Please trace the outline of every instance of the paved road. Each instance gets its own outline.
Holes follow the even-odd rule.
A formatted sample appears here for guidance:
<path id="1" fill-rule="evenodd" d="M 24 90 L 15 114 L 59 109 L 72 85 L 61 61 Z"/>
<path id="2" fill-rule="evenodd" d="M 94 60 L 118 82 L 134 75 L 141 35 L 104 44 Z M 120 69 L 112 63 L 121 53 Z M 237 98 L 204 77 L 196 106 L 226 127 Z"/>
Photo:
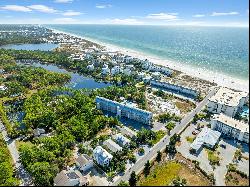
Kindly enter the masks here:
<path id="1" fill-rule="evenodd" d="M 137 175 L 144 167 L 144 165 L 149 159 L 150 161 L 153 160 L 156 156 L 158 151 L 160 151 L 164 150 L 164 149 L 169 142 L 171 137 L 176 133 L 178 134 L 179 133 L 184 129 L 197 113 L 199 113 L 208 102 L 208 99 L 213 96 L 216 92 L 217 90 L 216 88 L 212 88 L 212 89 L 209 93 L 203 100 L 203 101 L 199 103 L 195 109 L 184 117 L 180 123 L 172 130 L 170 136 L 167 135 L 160 140 L 151 150 L 149 153 L 145 154 L 145 156 L 143 157 L 135 163 L 129 171 L 125 172 L 125 174 L 121 177 L 117 179 L 117 180 L 113 182 L 112 186 L 116 186 L 122 181 L 128 181 L 133 170 L 134 171 L 135 171 Z"/>
<path id="2" fill-rule="evenodd" d="M 14 164 L 16 168 L 18 177 L 21 179 L 21 183 L 20 186 L 31 186 L 32 184 L 31 176 L 28 173 L 24 168 L 19 159 L 19 154 L 17 149 L 15 145 L 15 140 L 9 138 L 7 134 L 7 132 L 1 120 L 0 121 L 0 132 L 2 132 L 3 137 L 6 142 L 11 155 L 13 159 Z"/>

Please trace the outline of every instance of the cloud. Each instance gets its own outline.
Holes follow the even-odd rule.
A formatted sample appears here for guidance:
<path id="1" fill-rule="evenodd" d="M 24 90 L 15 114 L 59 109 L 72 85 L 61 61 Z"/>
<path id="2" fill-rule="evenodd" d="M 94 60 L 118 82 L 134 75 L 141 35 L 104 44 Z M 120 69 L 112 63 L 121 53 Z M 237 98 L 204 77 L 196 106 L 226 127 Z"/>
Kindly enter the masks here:
<path id="1" fill-rule="evenodd" d="M 70 10 L 67 11 L 63 13 L 62 14 L 62 15 L 67 16 L 77 16 L 83 14 L 83 13 Z"/>
<path id="2" fill-rule="evenodd" d="M 240 13 L 236 12 L 214 12 L 210 15 L 213 16 L 224 16 L 233 15 L 237 15 Z"/>
<path id="3" fill-rule="evenodd" d="M 72 0 L 56 0 L 53 2 L 58 3 L 72 3 L 74 1 Z"/>
<path id="4" fill-rule="evenodd" d="M 54 22 L 59 23 L 65 24 L 72 23 L 76 23 L 78 20 L 71 18 L 57 18 L 53 20 Z"/>
<path id="5" fill-rule="evenodd" d="M 150 14 L 147 16 L 146 17 L 146 18 L 153 19 L 164 20 L 168 21 L 172 21 L 179 20 L 178 15 L 178 13 L 160 13 L 156 14 Z"/>
<path id="6" fill-rule="evenodd" d="M 103 5 L 96 5 L 96 8 L 103 9 L 107 8 L 111 8 L 113 6 L 109 4 L 104 5 L 106 4 Z"/>
<path id="7" fill-rule="evenodd" d="M 49 13 L 54 13 L 58 11 L 54 9 L 44 5 L 31 5 L 29 6 L 27 7 L 29 8 L 40 12 Z"/>
<path id="8" fill-rule="evenodd" d="M 192 17 L 198 18 L 205 17 L 205 15 L 203 14 L 197 14 L 192 16 Z"/>
<path id="9" fill-rule="evenodd" d="M 103 23 L 108 24 L 115 24 L 130 25 L 139 25 L 144 23 L 140 21 L 136 20 L 138 19 L 133 19 L 127 18 L 129 19 L 107 19 L 103 20 Z"/>
<path id="10" fill-rule="evenodd" d="M 5 5 L 7 6 L 0 7 L 0 9 L 13 11 L 24 12 L 29 12 L 33 11 L 29 8 L 24 6 L 14 5 Z"/>

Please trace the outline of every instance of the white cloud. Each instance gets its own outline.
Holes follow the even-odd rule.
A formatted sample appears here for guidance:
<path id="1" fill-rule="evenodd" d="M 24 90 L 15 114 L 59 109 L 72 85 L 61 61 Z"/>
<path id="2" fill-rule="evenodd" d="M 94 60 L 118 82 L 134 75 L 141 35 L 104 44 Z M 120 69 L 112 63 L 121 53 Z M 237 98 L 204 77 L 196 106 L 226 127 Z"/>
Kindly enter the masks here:
<path id="1" fill-rule="evenodd" d="M 72 3 L 74 1 L 72 0 L 56 0 L 53 2 L 58 3 Z"/>
<path id="2" fill-rule="evenodd" d="M 197 15 L 193 15 L 193 17 L 198 18 L 205 17 L 205 15 L 203 14 L 195 14 Z"/>
<path id="3" fill-rule="evenodd" d="M 240 13 L 236 12 L 214 12 L 210 15 L 213 16 L 224 16 L 233 15 L 237 15 Z"/>
<path id="4" fill-rule="evenodd" d="M 103 9 L 107 8 L 111 8 L 113 6 L 109 4 L 105 4 L 103 5 L 96 5 L 96 8 Z"/>
<path id="5" fill-rule="evenodd" d="M 67 16 L 77 16 L 83 14 L 83 13 L 70 10 L 69 10 L 66 12 L 62 13 L 62 15 Z"/>
<path id="6" fill-rule="evenodd" d="M 150 14 L 147 16 L 146 17 L 146 18 L 153 19 L 163 20 L 170 21 L 174 21 L 179 20 L 178 15 L 178 13 L 160 13 L 156 14 Z"/>
<path id="7" fill-rule="evenodd" d="M 143 22 L 136 20 L 138 19 L 132 19 L 128 18 L 126 19 L 107 19 L 103 20 L 103 23 L 108 24 L 115 24 L 130 25 L 138 25 L 143 24 Z"/>
<path id="8" fill-rule="evenodd" d="M 29 12 L 33 11 L 29 8 L 24 6 L 14 5 L 5 5 L 7 6 L 0 7 L 0 9 L 13 11 L 24 12 Z"/>
<path id="9" fill-rule="evenodd" d="M 27 7 L 29 8 L 40 12 L 49 13 L 54 13 L 58 11 L 50 7 L 48 7 L 44 5 L 31 5 Z"/>
<path id="10" fill-rule="evenodd" d="M 76 23 L 78 20 L 71 18 L 57 18 L 53 20 L 55 23 L 65 24 L 72 23 Z"/>

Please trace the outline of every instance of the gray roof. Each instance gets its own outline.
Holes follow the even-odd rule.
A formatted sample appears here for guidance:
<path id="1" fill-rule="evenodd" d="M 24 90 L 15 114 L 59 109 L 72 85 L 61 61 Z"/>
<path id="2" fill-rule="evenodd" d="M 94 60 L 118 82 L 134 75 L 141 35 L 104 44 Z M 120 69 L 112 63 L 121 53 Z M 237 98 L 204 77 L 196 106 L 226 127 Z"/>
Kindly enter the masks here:
<path id="1" fill-rule="evenodd" d="M 105 141 L 104 142 L 103 144 L 105 145 L 113 152 L 121 151 L 122 149 L 122 147 L 121 147 L 112 140 L 110 139 L 109 139 Z"/>
<path id="2" fill-rule="evenodd" d="M 218 141 L 221 135 L 221 133 L 219 132 L 206 127 L 204 127 L 202 131 L 199 133 L 194 141 L 190 146 L 192 149 L 198 150 L 204 143 L 210 145 L 212 147 L 216 146 L 215 145 Z"/>

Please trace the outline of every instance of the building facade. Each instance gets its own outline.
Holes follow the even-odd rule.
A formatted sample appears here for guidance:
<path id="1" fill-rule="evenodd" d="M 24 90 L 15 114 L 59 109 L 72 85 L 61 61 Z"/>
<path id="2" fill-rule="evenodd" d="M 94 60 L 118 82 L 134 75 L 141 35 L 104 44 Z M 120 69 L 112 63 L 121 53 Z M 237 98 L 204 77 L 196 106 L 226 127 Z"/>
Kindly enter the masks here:
<path id="1" fill-rule="evenodd" d="M 141 109 L 136 108 L 126 104 L 119 103 L 115 101 L 110 100 L 102 97 L 96 97 L 96 101 L 97 109 L 99 109 L 107 111 L 115 114 L 119 117 L 123 117 L 134 120 L 140 122 L 144 124 L 151 125 L 152 121 L 153 115 L 152 113 Z"/>
<path id="2" fill-rule="evenodd" d="M 178 85 L 172 84 L 167 82 L 163 82 L 154 80 L 151 80 L 150 83 L 153 87 L 154 86 L 160 87 L 175 91 L 179 93 L 190 95 L 194 97 L 197 97 L 198 95 L 197 91 L 196 91 L 192 89 L 188 88 Z"/>
<path id="3" fill-rule="evenodd" d="M 249 98 L 249 97 L 248 93 L 244 92 L 237 92 L 227 88 L 221 87 L 214 96 L 212 96 L 209 100 L 208 107 L 208 111 L 215 114 L 223 113 L 228 116 L 233 117 L 235 116 L 238 111 L 242 108 L 244 104 L 248 102 Z"/>
<path id="4" fill-rule="evenodd" d="M 236 139 L 243 142 L 249 143 L 249 125 L 240 121 L 234 119 L 226 115 L 221 113 L 222 114 L 215 114 L 212 119 L 211 122 L 211 128 L 220 132 L 224 135 L 225 135 L 234 139 Z"/>

